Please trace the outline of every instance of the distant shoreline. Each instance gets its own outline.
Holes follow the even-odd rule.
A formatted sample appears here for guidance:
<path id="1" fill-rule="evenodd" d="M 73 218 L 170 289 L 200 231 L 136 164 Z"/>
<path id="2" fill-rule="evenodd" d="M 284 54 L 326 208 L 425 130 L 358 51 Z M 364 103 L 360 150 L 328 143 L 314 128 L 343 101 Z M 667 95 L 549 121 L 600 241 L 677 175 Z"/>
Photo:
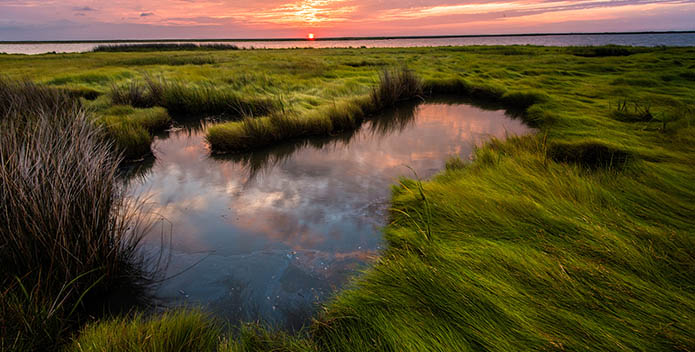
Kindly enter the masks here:
<path id="1" fill-rule="evenodd" d="M 459 38 L 477 38 L 500 37 L 529 37 L 552 36 L 574 36 L 597 35 L 620 35 L 669 34 L 694 34 L 695 30 L 688 30 L 686 31 L 651 31 L 629 32 L 576 32 L 554 33 L 500 34 L 455 35 L 408 36 L 355 37 L 332 37 L 318 38 L 311 40 L 304 38 L 260 38 L 256 39 L 250 38 L 232 39 L 234 38 L 202 39 L 127 39 L 103 40 L 53 40 L 31 41 L 0 41 L 0 44 L 74 44 L 97 43 L 144 43 L 167 42 L 280 42 L 303 41 L 339 41 L 362 40 L 390 40 L 413 39 L 436 39 Z"/>

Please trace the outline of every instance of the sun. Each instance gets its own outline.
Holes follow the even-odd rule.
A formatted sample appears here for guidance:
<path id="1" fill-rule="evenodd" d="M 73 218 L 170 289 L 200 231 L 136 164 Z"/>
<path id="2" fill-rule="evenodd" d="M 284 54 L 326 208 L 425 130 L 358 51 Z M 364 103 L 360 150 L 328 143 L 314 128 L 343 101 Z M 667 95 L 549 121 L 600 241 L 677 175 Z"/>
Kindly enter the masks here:
<path id="1" fill-rule="evenodd" d="M 307 38 L 309 40 L 313 40 L 315 39 L 315 35 L 312 33 L 308 33 Z"/>

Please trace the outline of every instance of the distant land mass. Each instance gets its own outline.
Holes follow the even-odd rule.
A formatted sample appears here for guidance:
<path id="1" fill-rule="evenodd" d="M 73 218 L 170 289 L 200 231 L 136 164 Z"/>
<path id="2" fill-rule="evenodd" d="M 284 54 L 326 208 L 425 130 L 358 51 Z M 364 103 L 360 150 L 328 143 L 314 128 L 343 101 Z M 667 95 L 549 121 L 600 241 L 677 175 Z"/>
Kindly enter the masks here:
<path id="1" fill-rule="evenodd" d="M 29 41 L 0 41 L 3 44 L 26 44 L 30 43 L 41 44 L 76 43 L 126 43 L 171 42 L 270 42 L 297 41 L 337 41 L 360 40 L 387 40 L 410 39 L 430 39 L 453 38 L 474 38 L 497 37 L 528 37 L 551 36 L 571 36 L 594 35 L 633 35 L 656 34 L 688 34 L 695 33 L 695 30 L 687 30 L 685 31 L 649 31 L 627 32 L 573 32 L 551 33 L 529 33 L 507 34 L 477 34 L 467 35 L 463 34 L 453 35 L 428 35 L 420 36 L 416 35 L 406 36 L 382 36 L 360 37 L 319 37 L 312 39 L 308 39 L 304 37 L 288 38 L 215 38 L 193 39 L 174 38 L 154 39 L 127 39 L 105 40 L 51 40 Z"/>

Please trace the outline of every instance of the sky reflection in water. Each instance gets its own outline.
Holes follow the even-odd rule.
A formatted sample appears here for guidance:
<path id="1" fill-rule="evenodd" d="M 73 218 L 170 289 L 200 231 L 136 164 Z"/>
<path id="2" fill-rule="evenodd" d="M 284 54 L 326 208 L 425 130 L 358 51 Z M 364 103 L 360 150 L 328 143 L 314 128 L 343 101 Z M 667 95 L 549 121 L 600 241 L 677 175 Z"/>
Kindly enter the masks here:
<path id="1" fill-rule="evenodd" d="M 490 111 L 463 104 L 428 103 L 404 107 L 384 115 L 362 126 L 358 131 L 334 137 L 295 142 L 259 152 L 218 157 L 210 157 L 202 129 L 183 129 L 157 138 L 154 144 L 156 162 L 143 166 L 139 176 L 131 180 L 131 193 L 148 198 L 155 210 L 172 225 L 172 257 L 166 275 L 180 274 L 158 287 L 156 295 L 164 305 L 202 305 L 221 317 L 232 322 L 258 319 L 293 330 L 307 322 L 319 303 L 327 298 L 378 253 L 382 242 L 379 230 L 385 223 L 391 185 L 401 176 L 414 176 L 407 166 L 412 167 L 420 177 L 428 177 L 441 170 L 447 157 L 458 155 L 467 159 L 475 146 L 491 136 L 502 138 L 506 135 L 527 133 L 530 128 L 498 111 Z"/>

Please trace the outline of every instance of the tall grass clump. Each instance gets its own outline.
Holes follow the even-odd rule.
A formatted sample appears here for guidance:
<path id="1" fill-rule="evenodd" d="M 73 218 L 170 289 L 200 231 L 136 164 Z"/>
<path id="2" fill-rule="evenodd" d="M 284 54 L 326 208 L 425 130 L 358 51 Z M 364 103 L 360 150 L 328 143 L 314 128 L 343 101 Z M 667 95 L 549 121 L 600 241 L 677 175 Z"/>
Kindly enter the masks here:
<path id="1" fill-rule="evenodd" d="M 101 129 L 92 123 L 88 113 L 76 106 L 66 94 L 46 93 L 45 88 L 25 83 L 4 84 L 0 106 L 4 106 L 0 120 L 0 288 L 0 328 L 0 348 L 23 350 L 49 350 L 61 343 L 67 331 L 78 322 L 97 299 L 116 287 L 143 287 L 145 275 L 144 263 L 138 252 L 138 246 L 147 228 L 146 223 L 137 213 L 137 209 L 126 198 L 115 176 L 121 158 L 114 154 Z"/>
<path id="2" fill-rule="evenodd" d="M 134 80 L 125 85 L 120 85 L 112 84 L 110 88 L 110 96 L 111 100 L 114 105 L 128 105 L 141 108 L 151 107 L 158 103 L 157 96 L 147 89 L 148 87 L 137 81 Z"/>
<path id="3" fill-rule="evenodd" d="M 397 103 L 417 98 L 423 98 L 423 85 L 421 79 L 411 70 L 406 67 L 384 69 L 379 76 L 379 83 L 372 89 L 370 97 L 374 106 L 378 109 L 395 106 Z"/>
<path id="4" fill-rule="evenodd" d="M 3 120 L 20 115 L 34 115 L 45 112 L 54 111 L 72 111 L 76 109 L 81 105 L 75 93 L 66 89 L 61 89 L 39 85 L 28 80 L 12 80 L 8 78 L 0 76 L 0 116 Z"/>

